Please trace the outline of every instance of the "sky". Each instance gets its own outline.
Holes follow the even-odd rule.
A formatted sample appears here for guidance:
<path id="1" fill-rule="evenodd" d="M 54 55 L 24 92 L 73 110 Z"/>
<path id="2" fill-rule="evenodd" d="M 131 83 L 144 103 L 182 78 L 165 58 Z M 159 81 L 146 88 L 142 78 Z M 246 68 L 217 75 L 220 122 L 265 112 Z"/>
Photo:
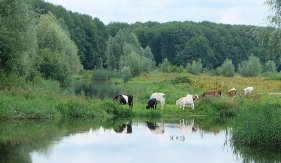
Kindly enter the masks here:
<path id="1" fill-rule="evenodd" d="M 100 19 L 103 23 L 108 24 L 111 22 L 121 22 L 132 23 L 139 22 L 156 21 L 161 23 L 173 21 L 191 21 L 198 22 L 207 21 L 226 24 L 239 24 L 261 26 L 266 26 L 266 17 L 271 14 L 269 8 L 264 4 L 266 0 L 44 0 L 53 4 L 60 5 L 69 10 L 83 14 L 87 14 Z"/>

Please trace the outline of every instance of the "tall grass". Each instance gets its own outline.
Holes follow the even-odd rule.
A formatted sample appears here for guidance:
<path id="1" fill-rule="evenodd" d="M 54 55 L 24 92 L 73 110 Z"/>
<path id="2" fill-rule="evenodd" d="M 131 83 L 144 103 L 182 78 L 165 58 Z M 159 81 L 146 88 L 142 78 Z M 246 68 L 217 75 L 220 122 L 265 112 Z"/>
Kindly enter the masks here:
<path id="1" fill-rule="evenodd" d="M 281 147 L 281 103 L 280 99 L 275 103 L 268 103 L 262 102 L 255 105 L 250 106 L 246 109 L 242 108 L 235 118 L 235 123 L 234 123 L 232 139 L 233 143 L 248 145 L 269 146 L 274 146 Z"/>
<path id="2" fill-rule="evenodd" d="M 35 119 L 50 118 L 73 117 L 102 118 L 110 118 L 118 116 L 121 117 L 126 117 L 131 115 L 132 111 L 128 109 L 124 108 L 118 104 L 112 102 L 112 100 L 87 99 L 82 97 L 72 96 L 67 96 L 53 95 L 52 97 L 48 97 L 39 94 L 36 96 L 31 93 L 27 92 L 16 93 L 9 91 L 0 91 L 0 119 Z"/>

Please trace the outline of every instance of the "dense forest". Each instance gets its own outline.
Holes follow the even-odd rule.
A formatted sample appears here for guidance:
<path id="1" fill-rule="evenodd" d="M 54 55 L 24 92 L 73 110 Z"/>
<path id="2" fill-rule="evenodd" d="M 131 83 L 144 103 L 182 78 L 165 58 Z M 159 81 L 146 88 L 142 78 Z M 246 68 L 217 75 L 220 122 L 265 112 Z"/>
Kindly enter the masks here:
<path id="1" fill-rule="evenodd" d="M 83 69 L 90 70 L 97 68 L 104 68 L 116 70 L 126 73 L 130 73 L 134 76 L 151 70 L 158 66 L 167 62 L 172 65 L 185 67 L 189 64 L 199 62 L 203 68 L 211 70 L 219 68 L 223 63 L 230 60 L 234 67 L 238 69 L 240 64 L 251 57 L 257 57 L 263 65 L 270 60 L 279 65 L 280 54 L 271 47 L 265 41 L 261 41 L 262 36 L 268 36 L 273 29 L 268 27 L 260 27 L 240 25 L 234 25 L 218 24 L 206 21 L 198 23 L 189 21 L 183 22 L 171 22 L 165 23 L 151 22 L 130 24 L 118 22 L 113 22 L 107 25 L 97 18 L 67 10 L 61 6 L 57 6 L 40 0 L 1 0 L 0 5 L 0 70 L 1 74 L 16 74 L 32 81 L 38 75 L 48 79 L 58 80 L 63 85 L 68 85 L 73 75 Z"/>
<path id="2" fill-rule="evenodd" d="M 92 18 L 87 15 L 83 15 L 69 11 L 60 6 L 55 6 L 49 3 L 37 1 L 35 8 L 41 14 L 50 11 L 59 19 L 64 20 L 70 32 L 72 38 L 77 44 L 79 51 L 79 55 L 85 69 L 92 69 L 98 64 L 97 61 L 101 57 L 105 63 L 106 59 L 104 54 L 106 47 L 106 41 L 108 40 L 109 36 L 114 37 L 120 29 L 128 29 L 135 33 L 143 48 L 150 47 L 154 56 L 155 61 L 157 65 L 162 62 L 164 58 L 167 58 L 170 63 L 178 65 L 186 65 L 189 61 L 201 59 L 204 66 L 211 68 L 215 68 L 221 65 L 221 64 L 226 58 L 230 58 L 236 66 L 242 61 L 247 59 L 251 53 L 258 57 L 263 61 L 269 59 L 268 51 L 264 48 L 260 46 L 255 36 L 255 32 L 259 29 L 258 27 L 241 25 L 231 25 L 217 24 L 209 22 L 196 23 L 187 21 L 188 22 L 173 22 L 165 23 L 151 22 L 130 24 L 115 22 L 105 25 L 97 18 Z"/>

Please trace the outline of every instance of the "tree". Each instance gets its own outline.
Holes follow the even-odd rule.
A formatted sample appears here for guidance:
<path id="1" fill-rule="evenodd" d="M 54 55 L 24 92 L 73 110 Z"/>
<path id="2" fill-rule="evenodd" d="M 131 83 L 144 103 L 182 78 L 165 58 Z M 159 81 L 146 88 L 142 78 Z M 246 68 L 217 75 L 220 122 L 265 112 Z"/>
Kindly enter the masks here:
<path id="1" fill-rule="evenodd" d="M 201 59 L 199 59 L 198 62 L 194 60 L 193 62 L 192 60 L 192 64 L 190 63 L 188 63 L 186 67 L 186 71 L 192 74 L 198 74 L 202 72 L 202 66 Z"/>
<path id="2" fill-rule="evenodd" d="M 280 26 L 281 28 L 281 1 L 279 0 L 267 0 L 266 3 L 272 11 L 273 15 L 268 16 L 268 19 L 271 24 L 271 28 L 263 29 L 258 29 L 257 36 L 261 43 L 261 45 L 266 47 L 270 50 L 271 54 L 271 59 L 273 59 L 277 61 L 277 67 L 279 67 L 281 63 L 281 45 L 280 47 L 281 41 L 280 39 L 281 35 L 281 31 Z"/>
<path id="3" fill-rule="evenodd" d="M 251 55 L 247 61 L 243 61 L 243 62 L 239 64 L 238 69 L 239 74 L 241 74 L 243 76 L 249 76 L 247 77 L 254 76 L 259 76 L 257 75 L 261 74 L 262 70 L 262 65 L 258 57 L 255 57 L 252 53 Z"/>
<path id="4" fill-rule="evenodd" d="M 233 77 L 235 74 L 235 69 L 231 59 L 226 59 L 222 65 L 222 66 L 217 69 L 218 70 L 220 75 L 222 75 L 226 77 Z"/>
<path id="5" fill-rule="evenodd" d="M 269 60 L 265 63 L 264 72 L 276 72 L 276 68 L 277 70 L 275 62 L 271 60 Z"/>
<path id="6" fill-rule="evenodd" d="M 201 59 L 203 65 L 209 68 L 212 68 L 212 63 L 215 62 L 215 57 L 213 52 L 209 44 L 209 42 L 205 37 L 201 36 L 197 37 L 194 37 L 189 40 L 186 44 L 184 50 L 177 56 L 178 58 L 178 60 L 180 60 L 185 63 L 192 60 L 196 60 Z"/>
<path id="7" fill-rule="evenodd" d="M 141 46 L 136 35 L 129 30 L 123 29 L 122 29 L 116 34 L 115 38 L 110 36 L 108 42 L 107 40 L 107 45 L 106 56 L 107 60 L 106 65 L 107 63 L 107 68 L 112 69 L 122 70 L 124 66 L 125 67 L 130 67 L 131 75 L 136 76 L 143 72 L 147 72 L 151 70 L 155 67 L 155 63 L 151 52 L 149 47 L 146 47 L 144 50 Z"/>
<path id="8" fill-rule="evenodd" d="M 36 42 L 35 23 L 35 19 L 34 14 L 30 8 L 28 2 L 24 0 L 1 0 L 0 3 L 0 69 L 2 69 L 7 73 L 14 73 L 21 76 L 28 77 L 32 70 L 33 64 L 35 61 L 36 48 L 37 48 Z"/>
<path id="9" fill-rule="evenodd" d="M 158 66 L 162 72 L 170 72 L 171 67 L 170 69 L 171 65 L 172 66 L 170 62 L 169 62 L 167 58 L 164 58 L 163 62 L 160 64 Z"/>
<path id="10" fill-rule="evenodd" d="M 57 80 L 64 86 L 68 85 L 71 80 L 73 75 L 79 72 L 82 68 L 79 58 L 77 54 L 78 51 L 76 46 L 72 40 L 71 40 L 67 34 L 62 28 L 54 16 L 50 13 L 40 16 L 39 22 L 37 28 L 38 48 L 39 60 L 42 60 L 38 64 L 39 70 L 45 78 L 49 78 Z"/>

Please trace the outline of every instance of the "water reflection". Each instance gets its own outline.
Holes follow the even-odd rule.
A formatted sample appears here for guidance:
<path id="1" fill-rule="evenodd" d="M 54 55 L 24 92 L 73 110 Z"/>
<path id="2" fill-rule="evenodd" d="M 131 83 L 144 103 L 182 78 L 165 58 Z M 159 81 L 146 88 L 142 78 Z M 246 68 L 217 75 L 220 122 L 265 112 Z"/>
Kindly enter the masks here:
<path id="1" fill-rule="evenodd" d="M 184 119 L 180 120 L 179 124 L 176 125 L 176 127 L 177 127 L 181 130 L 189 132 L 196 132 L 197 130 L 194 126 L 194 119 L 190 120 L 187 120 Z"/>
<path id="2" fill-rule="evenodd" d="M 149 128 L 152 133 L 157 134 L 164 134 L 164 123 L 162 123 L 164 122 L 158 123 L 155 121 L 151 122 L 146 122 L 147 127 Z"/>
<path id="3" fill-rule="evenodd" d="M 243 158 L 243 162 L 247 162 L 264 163 L 274 163 L 281 162 L 281 150 L 279 147 L 273 148 L 275 147 L 270 148 L 265 146 L 251 146 L 235 144 L 232 144 L 233 151 L 236 156 L 239 157 Z"/>
<path id="4" fill-rule="evenodd" d="M 115 128 L 112 129 L 117 133 L 124 133 L 131 134 L 132 132 L 132 124 L 130 123 L 126 123 L 128 124 L 122 124 L 118 126 Z"/>
<path id="5" fill-rule="evenodd" d="M 88 97 L 92 97 L 104 99 L 107 98 L 113 98 L 115 95 L 120 94 L 120 89 L 112 83 L 108 81 L 100 80 L 93 80 L 95 81 L 87 82 L 77 82 L 74 87 L 75 93 L 78 95 L 82 95 Z"/>
<path id="6" fill-rule="evenodd" d="M 88 97 L 94 97 L 103 99 L 106 98 L 113 98 L 115 95 L 120 94 L 120 89 L 110 80 L 113 78 L 118 77 L 119 74 L 115 71 L 108 70 L 102 69 L 96 69 L 92 72 L 93 74 L 93 78 L 90 80 L 79 80 L 74 83 L 74 89 L 76 94 L 78 95 L 82 95 Z"/>
<path id="7" fill-rule="evenodd" d="M 189 119 L 179 120 L 175 122 L 166 122 L 163 120 L 152 120 L 143 122 L 130 119 L 125 119 L 109 120 L 106 122 L 99 122 L 92 120 L 81 119 L 49 121 L 24 121 L 0 122 L 0 162 L 11 163 L 62 162 L 142 162 L 220 162 L 279 162 L 281 159 L 281 151 L 264 148 L 243 147 L 229 143 L 224 143 L 229 140 L 230 135 L 227 134 L 227 125 L 225 124 L 230 122 L 196 118 L 197 119 Z"/>

